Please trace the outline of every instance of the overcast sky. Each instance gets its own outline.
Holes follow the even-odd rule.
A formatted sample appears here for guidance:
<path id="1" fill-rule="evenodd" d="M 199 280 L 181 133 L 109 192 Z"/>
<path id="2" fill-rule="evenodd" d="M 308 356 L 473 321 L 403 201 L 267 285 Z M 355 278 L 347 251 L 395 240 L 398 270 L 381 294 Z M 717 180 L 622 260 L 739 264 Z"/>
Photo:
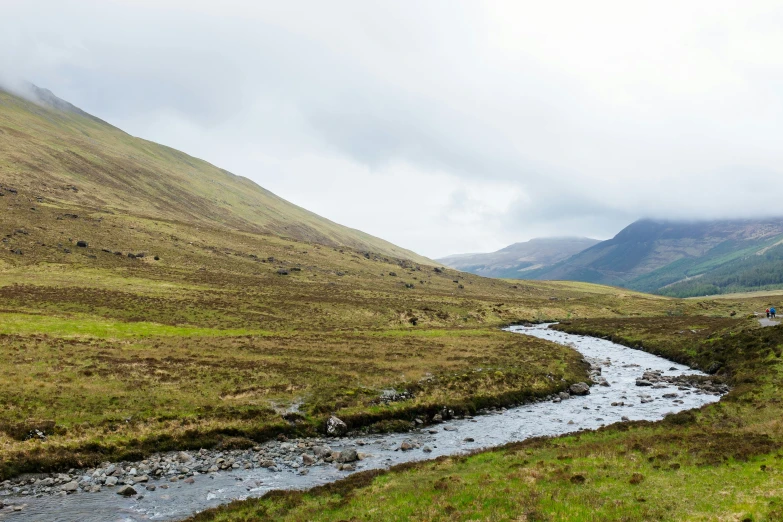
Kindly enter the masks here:
<path id="1" fill-rule="evenodd" d="M 431 257 L 463 252 L 490 251 L 537 236 L 578 235 L 607 238 L 638 217 L 703 218 L 783 214 L 783 6 L 782 2 L 662 1 L 395 1 L 81 0 L 0 0 L 0 75 L 5 83 L 24 78 L 129 132 L 182 150 L 253 180 L 286 199 L 340 223 L 360 229 Z"/>

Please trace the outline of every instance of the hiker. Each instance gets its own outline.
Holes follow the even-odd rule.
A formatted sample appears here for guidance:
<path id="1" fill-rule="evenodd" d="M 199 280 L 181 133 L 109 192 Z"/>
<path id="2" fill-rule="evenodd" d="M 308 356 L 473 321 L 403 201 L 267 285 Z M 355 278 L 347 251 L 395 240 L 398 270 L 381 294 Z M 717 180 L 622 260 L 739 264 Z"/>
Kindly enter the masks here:
<path id="1" fill-rule="evenodd" d="M 766 316 L 768 320 L 770 318 L 770 314 L 771 312 L 769 308 L 767 308 L 766 311 Z"/>
<path id="2" fill-rule="evenodd" d="M 776 317 L 776 310 L 773 306 L 770 310 L 770 312 L 772 319 L 775 319 Z"/>

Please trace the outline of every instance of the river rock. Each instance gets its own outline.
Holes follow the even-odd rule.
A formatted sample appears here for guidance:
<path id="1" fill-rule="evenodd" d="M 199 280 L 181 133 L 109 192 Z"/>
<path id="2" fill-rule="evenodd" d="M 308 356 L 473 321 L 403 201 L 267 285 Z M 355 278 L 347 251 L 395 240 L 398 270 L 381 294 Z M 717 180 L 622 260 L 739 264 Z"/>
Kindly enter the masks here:
<path id="1" fill-rule="evenodd" d="M 341 436 L 348 432 L 348 426 L 340 419 L 335 416 L 331 416 L 327 421 L 326 430 L 327 434 L 331 436 Z"/>
<path id="2" fill-rule="evenodd" d="M 131 486 L 127 485 L 118 489 L 117 492 L 118 495 L 127 496 L 125 497 L 133 496 L 137 494 L 137 491 Z"/>
<path id="3" fill-rule="evenodd" d="M 182 463 L 186 463 L 191 461 L 192 460 L 193 460 L 192 456 L 186 452 L 182 451 L 184 452 L 179 452 L 176 457 L 177 460 Z"/>
<path id="4" fill-rule="evenodd" d="M 302 456 L 302 460 L 304 465 L 311 465 L 315 464 L 316 460 L 313 456 L 307 454 L 303 454 Z"/>
<path id="5" fill-rule="evenodd" d="M 110 487 L 115 486 L 118 482 L 118 478 L 115 476 L 108 476 L 105 481 L 105 485 Z"/>
<path id="6" fill-rule="evenodd" d="M 573 384 L 569 387 L 569 391 L 571 395 L 586 395 L 590 393 L 589 387 L 585 382 L 581 382 Z"/>
<path id="7" fill-rule="evenodd" d="M 650 381 L 643 379 L 636 379 L 636 386 L 645 387 L 650 387 L 653 385 Z"/>
<path id="8" fill-rule="evenodd" d="M 75 481 L 71 481 L 61 486 L 62 490 L 70 493 L 78 490 L 78 483 Z"/>
<path id="9" fill-rule="evenodd" d="M 359 460 L 358 454 L 355 449 L 345 449 L 339 453 L 338 457 L 337 457 L 336 461 L 340 463 L 350 463 Z"/>
<path id="10" fill-rule="evenodd" d="M 315 445 L 311 449 L 314 455 L 318 458 L 323 458 L 331 454 L 332 451 L 330 447 L 324 446 Z"/>
<path id="11" fill-rule="evenodd" d="M 414 449 L 414 445 L 408 441 L 403 441 L 400 446 L 399 449 L 403 451 L 408 451 Z"/>

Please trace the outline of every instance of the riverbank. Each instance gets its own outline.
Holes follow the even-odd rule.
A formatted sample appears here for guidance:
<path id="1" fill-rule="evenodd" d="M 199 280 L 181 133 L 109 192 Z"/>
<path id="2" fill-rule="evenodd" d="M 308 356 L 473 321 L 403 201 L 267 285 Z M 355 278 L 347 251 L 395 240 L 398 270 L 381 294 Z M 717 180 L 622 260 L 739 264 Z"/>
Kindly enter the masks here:
<path id="1" fill-rule="evenodd" d="M 706 366 L 716 359 L 725 363 L 717 372 L 734 387 L 719 403 L 671 416 L 660 422 L 627 422 L 553 439 L 535 439 L 466 457 L 446 458 L 396 469 L 378 476 L 366 475 L 314 491 L 273 494 L 199 515 L 192 520 L 207 521 L 282 520 L 344 520 L 467 519 L 580 521 L 641 520 L 779 520 L 783 507 L 780 491 L 783 411 L 779 381 L 783 332 L 780 328 L 759 328 L 741 321 L 725 324 L 719 319 L 666 317 L 660 318 L 573 322 L 557 328 L 580 332 L 585 330 L 646 351 L 666 353 Z"/>
<path id="2" fill-rule="evenodd" d="M 485 410 L 480 416 L 450 419 L 448 411 L 433 424 L 408 433 L 379 436 L 272 441 L 247 450 L 183 452 L 155 456 L 142 462 L 102 466 L 96 469 L 76 470 L 69 476 L 36 478 L 34 482 L 14 485 L 19 503 L 29 499 L 25 512 L 34 517 L 46 513 L 48 502 L 55 502 L 62 520 L 88 520 L 106 510 L 125 509 L 132 521 L 137 516 L 154 516 L 160 519 L 177 519 L 177 513 L 188 513 L 209 507 L 229 495 L 258 495 L 267 490 L 307 487 L 333 481 L 356 470 L 384 468 L 399 463 L 462 453 L 526 438 L 592 428 L 629 418 L 640 419 L 661 418 L 666 412 L 689 408 L 716 399 L 720 392 L 705 387 L 697 375 L 683 367 L 672 368 L 670 362 L 603 341 L 582 338 L 564 339 L 565 334 L 536 327 L 522 330 L 530 334 L 572 344 L 592 362 L 593 391 L 581 384 L 572 386 L 571 393 L 552 394 L 544 401 L 518 408 Z M 637 395 L 637 382 L 647 371 L 662 376 L 661 383 Z M 679 398 L 672 397 L 672 390 L 679 388 Z M 668 385 L 661 384 L 669 377 L 674 381 Z M 28 497 L 20 496 L 24 487 Z"/>

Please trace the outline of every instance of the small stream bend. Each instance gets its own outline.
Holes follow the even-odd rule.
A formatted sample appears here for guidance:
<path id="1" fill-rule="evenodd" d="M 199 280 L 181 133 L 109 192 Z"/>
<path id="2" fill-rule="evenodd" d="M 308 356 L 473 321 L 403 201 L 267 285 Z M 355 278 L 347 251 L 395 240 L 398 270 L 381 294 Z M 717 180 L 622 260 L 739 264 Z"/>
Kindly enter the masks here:
<path id="1" fill-rule="evenodd" d="M 537 436 L 554 436 L 585 429 L 593 429 L 624 420 L 661 420 L 666 414 L 699 407 L 719 400 L 721 396 L 695 388 L 683 389 L 674 385 L 639 387 L 635 382 L 646 371 L 661 371 L 664 376 L 705 375 L 687 367 L 650 354 L 601 339 L 570 334 L 549 329 L 547 324 L 529 327 L 515 325 L 507 330 L 537 337 L 575 348 L 588 360 L 598 365 L 610 386 L 593 386 L 589 395 L 570 398 L 559 403 L 541 402 L 470 418 L 455 420 L 403 434 L 354 437 L 314 441 L 328 444 L 334 450 L 353 448 L 366 455 L 356 466 L 357 471 L 388 467 L 405 462 L 428 459 L 496 446 Z M 308 488 L 338 480 L 350 474 L 331 464 L 303 466 L 299 455 L 296 468 L 280 463 L 278 471 L 260 467 L 195 475 L 193 483 L 152 480 L 158 487 L 152 492 L 140 487 L 141 498 L 125 498 L 115 493 L 117 488 L 103 487 L 99 493 L 77 493 L 64 496 L 20 497 L 20 490 L 0 490 L 0 501 L 7 505 L 0 513 L 0 521 L 22 520 L 26 521 L 99 522 L 114 521 L 133 522 L 147 520 L 164 521 L 179 520 L 201 511 L 238 499 L 260 496 L 271 490 Z M 281 443 L 273 441 L 263 445 L 267 450 L 271 444 L 285 461 L 285 451 L 280 449 Z M 409 451 L 398 450 L 405 440 L 419 447 Z M 13 505 L 24 506 L 20 512 L 13 512 Z"/>

